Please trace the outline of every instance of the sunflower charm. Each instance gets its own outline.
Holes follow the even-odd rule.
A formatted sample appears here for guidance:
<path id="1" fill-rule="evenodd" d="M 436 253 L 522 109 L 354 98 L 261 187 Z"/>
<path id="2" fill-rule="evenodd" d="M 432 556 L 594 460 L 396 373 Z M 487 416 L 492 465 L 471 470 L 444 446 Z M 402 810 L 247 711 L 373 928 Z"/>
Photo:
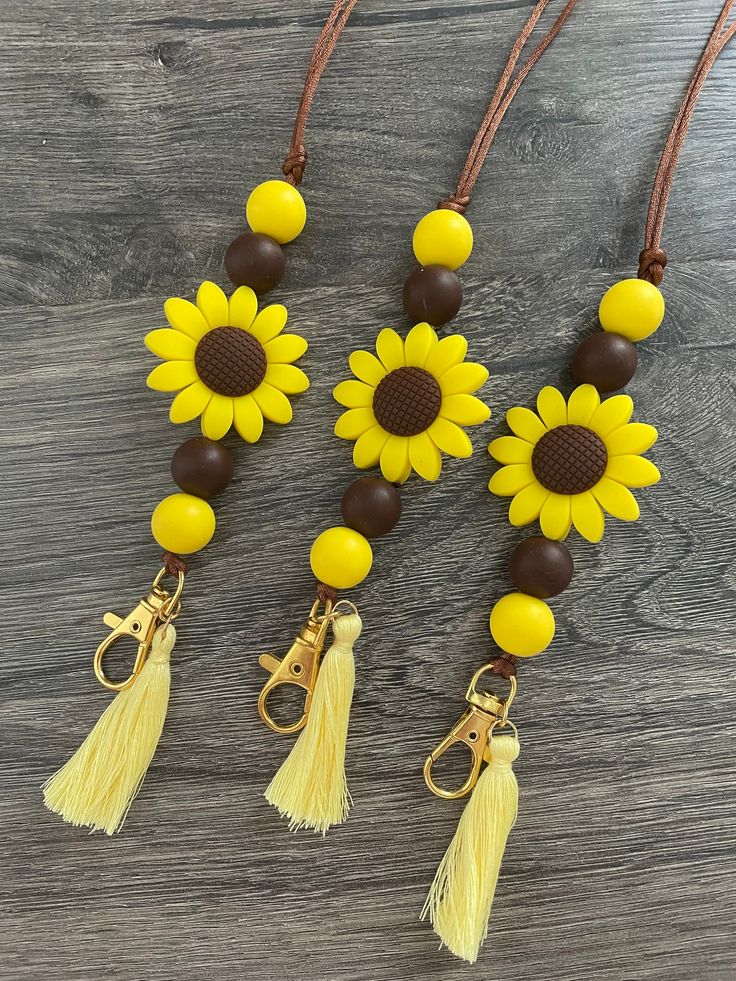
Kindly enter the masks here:
<path id="1" fill-rule="evenodd" d="M 334 398 L 348 410 L 341 415 L 334 430 L 338 437 L 355 441 L 352 460 L 361 470 L 380 464 L 384 479 L 402 484 L 414 469 L 423 479 L 435 481 L 441 473 L 441 451 L 456 457 L 469 457 L 472 453 L 471 441 L 461 427 L 484 422 L 491 412 L 482 401 L 471 394 L 484 384 L 490 374 L 482 365 L 463 361 L 467 352 L 467 340 L 459 335 L 451 335 L 439 340 L 433 328 L 425 322 L 412 327 L 405 341 L 391 328 L 382 329 L 376 341 L 376 355 L 362 350 L 353 352 L 348 362 L 357 380 L 342 381 L 334 390 Z"/>
<path id="2" fill-rule="evenodd" d="M 210 439 L 219 440 L 234 426 L 241 437 L 252 444 L 262 435 L 264 418 L 284 425 L 292 420 L 292 407 L 287 396 L 305 391 L 310 386 L 306 374 L 293 364 L 307 349 L 307 341 L 295 334 L 281 334 L 287 322 L 287 309 L 279 304 L 269 305 L 258 314 L 256 294 L 248 286 L 239 287 L 229 299 L 215 283 L 203 282 L 198 291 L 196 305 L 182 298 L 169 298 L 163 306 L 170 328 L 152 330 L 145 338 L 146 347 L 165 362 L 152 370 L 147 379 L 148 386 L 156 391 L 178 392 L 171 405 L 169 416 L 172 423 L 185 423 L 201 415 L 201 432 Z"/>
<path id="3" fill-rule="evenodd" d="M 513 407 L 507 414 L 507 422 L 516 435 L 497 438 L 489 446 L 490 455 L 504 466 L 490 479 L 489 490 L 500 496 L 514 496 L 508 512 L 511 525 L 523 526 L 539 518 L 541 530 L 548 539 L 563 540 L 573 526 L 590 542 L 600 541 L 604 531 L 604 511 L 620 520 L 633 521 L 639 517 L 639 507 L 629 488 L 650 486 L 661 478 L 657 467 L 641 455 L 655 443 L 658 434 L 655 428 L 644 423 L 629 423 L 634 407 L 629 395 L 616 395 L 601 403 L 597 390 L 589 383 L 575 388 L 567 403 L 559 390 L 549 386 L 540 391 L 537 400 L 538 415 L 525 407 Z"/>

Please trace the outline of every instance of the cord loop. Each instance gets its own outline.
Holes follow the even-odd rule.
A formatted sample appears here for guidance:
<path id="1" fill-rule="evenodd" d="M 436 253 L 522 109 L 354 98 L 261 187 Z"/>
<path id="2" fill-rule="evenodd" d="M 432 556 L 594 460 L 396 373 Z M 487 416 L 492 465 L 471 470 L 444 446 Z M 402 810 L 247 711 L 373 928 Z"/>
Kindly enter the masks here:
<path id="1" fill-rule="evenodd" d="M 438 206 L 462 214 L 469 203 L 470 197 L 501 122 L 522 83 L 560 31 L 576 5 L 577 0 L 568 0 L 555 21 L 514 76 L 516 65 L 541 16 L 551 0 L 538 0 L 513 45 L 484 117 L 466 159 L 454 193 L 442 201 Z"/>
<path id="2" fill-rule="evenodd" d="M 638 277 L 650 281 L 656 286 L 661 282 L 666 261 L 666 255 L 660 247 L 666 211 L 676 166 L 696 107 L 698 98 L 712 67 L 723 50 L 736 34 L 736 22 L 727 24 L 735 0 L 725 1 L 690 80 L 672 126 L 660 158 L 652 189 L 647 215 L 643 250 L 640 256 Z"/>
<path id="3" fill-rule="evenodd" d="M 304 142 L 304 136 L 309 115 L 318 84 L 343 30 L 358 0 L 336 0 L 325 22 L 312 52 L 296 117 L 290 146 L 283 164 L 282 169 L 288 183 L 298 186 L 302 180 L 307 158 Z"/>

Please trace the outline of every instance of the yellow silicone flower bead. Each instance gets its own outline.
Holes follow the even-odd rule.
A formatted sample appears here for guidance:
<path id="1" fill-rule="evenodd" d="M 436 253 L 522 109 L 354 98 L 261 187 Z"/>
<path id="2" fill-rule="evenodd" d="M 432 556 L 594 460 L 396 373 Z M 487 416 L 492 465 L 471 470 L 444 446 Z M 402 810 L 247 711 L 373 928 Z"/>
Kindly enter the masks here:
<path id="1" fill-rule="evenodd" d="M 599 317 L 601 325 L 605 331 L 622 335 L 632 342 L 642 340 L 655 332 L 663 320 L 665 309 L 664 298 L 657 287 L 645 280 L 630 277 L 615 284 L 606 291 L 599 305 Z"/>
<path id="2" fill-rule="evenodd" d="M 473 246 L 473 235 L 471 227 L 467 220 L 461 215 L 448 209 L 438 209 L 428 213 L 416 225 L 413 236 L 413 252 L 421 265 L 440 265 L 453 270 L 463 265 L 470 256 Z"/>
<path id="3" fill-rule="evenodd" d="M 363 535 L 349 528 L 338 526 L 327 529 L 321 533 L 314 542 L 311 549 L 310 560 L 312 571 L 318 580 L 336 589 L 346 589 L 354 587 L 369 574 L 372 564 L 372 550 L 369 542 Z"/>
<path id="4" fill-rule="evenodd" d="M 494 606 L 490 618 L 490 630 L 496 644 L 504 651 L 515 656 L 526 657 L 538 654 L 547 648 L 555 634 L 555 621 L 552 611 L 544 601 L 533 596 L 519 592 L 513 592 L 501 598 Z"/>
<path id="5" fill-rule="evenodd" d="M 189 554 L 198 551 L 208 544 L 214 533 L 216 521 L 214 513 L 208 502 L 196 496 L 184 493 L 176 493 L 165 498 L 156 506 L 151 519 L 151 530 L 156 541 L 165 550 L 180 554 Z"/>
<path id="6" fill-rule="evenodd" d="M 268 235 L 282 245 L 294 240 L 302 231 L 306 222 L 306 207 L 303 197 L 297 189 L 283 180 L 270 180 L 260 184 L 250 193 L 246 205 L 246 217 L 252 231 Z"/>

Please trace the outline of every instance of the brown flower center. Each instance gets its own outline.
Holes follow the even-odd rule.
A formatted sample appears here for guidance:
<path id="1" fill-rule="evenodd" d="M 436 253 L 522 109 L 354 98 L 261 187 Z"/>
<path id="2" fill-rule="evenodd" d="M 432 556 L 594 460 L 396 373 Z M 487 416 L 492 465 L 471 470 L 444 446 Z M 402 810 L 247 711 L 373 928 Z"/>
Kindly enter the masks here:
<path id="1" fill-rule="evenodd" d="M 541 437 L 534 448 L 531 462 L 535 477 L 547 489 L 558 494 L 571 495 L 581 493 L 593 487 L 605 473 L 608 457 L 604 443 L 591 429 L 577 425 L 562 425 L 551 430 Z"/>
<path id="2" fill-rule="evenodd" d="M 373 397 L 373 411 L 379 425 L 389 433 L 400 436 L 413 436 L 425 431 L 436 419 L 440 410 L 442 398 L 441 391 L 435 378 L 426 370 L 416 367 L 401 367 L 390 372 L 379 382 Z"/>
<path id="3" fill-rule="evenodd" d="M 235 398 L 245 395 L 255 390 L 266 377 L 267 361 L 264 348 L 254 336 L 242 329 L 230 326 L 222 326 L 209 331 L 200 339 L 195 350 L 194 361 L 198 376 L 207 387 L 218 394 Z"/>

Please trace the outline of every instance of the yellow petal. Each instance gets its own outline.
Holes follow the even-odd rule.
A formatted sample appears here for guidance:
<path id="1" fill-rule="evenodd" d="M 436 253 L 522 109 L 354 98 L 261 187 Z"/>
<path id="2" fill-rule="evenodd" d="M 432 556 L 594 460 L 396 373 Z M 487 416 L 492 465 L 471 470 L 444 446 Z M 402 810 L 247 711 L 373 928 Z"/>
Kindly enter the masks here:
<path id="1" fill-rule="evenodd" d="M 440 417 L 464 426 L 482 423 L 490 417 L 491 411 L 481 400 L 472 395 L 461 394 L 457 395 L 445 396 L 442 400 L 440 412 Z"/>
<path id="2" fill-rule="evenodd" d="M 546 432 L 546 428 L 538 416 L 528 408 L 522 407 L 513 407 L 506 412 L 506 420 L 509 426 L 516 435 L 532 444 L 536 444 Z"/>
<path id="3" fill-rule="evenodd" d="M 502 464 L 512 464 L 529 463 L 531 459 L 533 448 L 528 442 L 513 436 L 503 436 L 492 441 L 488 447 L 488 451 L 492 457 Z"/>
<path id="4" fill-rule="evenodd" d="M 452 367 L 463 362 L 467 354 L 468 344 L 466 339 L 462 335 L 456 334 L 442 338 L 429 354 L 424 368 L 437 378 L 438 378 Z"/>
<path id="5" fill-rule="evenodd" d="M 177 391 L 197 380 L 197 375 L 193 361 L 171 361 L 160 364 L 151 371 L 147 378 L 147 385 L 152 389 L 163 392 Z"/>
<path id="6" fill-rule="evenodd" d="M 563 540 L 569 534 L 571 523 L 571 509 L 569 496 L 550 492 L 543 505 L 539 517 L 541 530 L 545 537 L 554 540 Z"/>
<path id="7" fill-rule="evenodd" d="M 164 312 L 169 323 L 172 327 L 197 341 L 207 332 L 209 328 L 207 323 L 198 308 L 190 302 L 179 297 L 175 297 L 166 300 L 164 304 Z"/>
<path id="8" fill-rule="evenodd" d="M 177 330 L 164 328 L 151 331 L 145 337 L 144 342 L 148 349 L 157 356 L 166 360 L 186 360 L 193 359 L 196 345 L 193 339 Z"/>
<path id="9" fill-rule="evenodd" d="M 202 433 L 210 439 L 215 440 L 222 439 L 231 427 L 233 420 L 233 398 L 214 393 L 202 414 L 201 423 Z"/>
<path id="10" fill-rule="evenodd" d="M 200 415 L 210 401 L 213 393 L 201 381 L 196 381 L 177 394 L 172 402 L 169 412 L 170 421 L 176 425 L 190 421 Z"/>
<path id="11" fill-rule="evenodd" d="M 381 470 L 385 479 L 394 483 L 401 482 L 407 478 L 410 471 L 409 450 L 409 438 L 404 436 L 391 435 L 385 444 L 381 452 L 380 461 Z"/>
<path id="12" fill-rule="evenodd" d="M 609 456 L 624 454 L 639 454 L 645 452 L 656 442 L 658 435 L 656 428 L 650 425 L 642 423 L 630 423 L 615 430 L 605 438 L 605 443 Z"/>
<path id="13" fill-rule="evenodd" d="M 263 415 L 254 398 L 249 394 L 233 400 L 234 417 L 233 422 L 238 433 L 246 442 L 255 443 L 260 439 L 263 429 Z"/>
<path id="14" fill-rule="evenodd" d="M 307 390 L 310 385 L 307 375 L 297 366 L 290 364 L 269 364 L 266 372 L 265 381 L 287 394 L 298 394 Z"/>
<path id="15" fill-rule="evenodd" d="M 371 407 L 349 409 L 340 416 L 334 428 L 335 435 L 342 439 L 355 440 L 371 428 L 376 425 L 376 420 Z"/>
<path id="16" fill-rule="evenodd" d="M 392 328 L 383 328 L 379 334 L 376 343 L 376 349 L 378 357 L 387 371 L 391 371 L 397 368 L 405 366 L 404 344 L 399 335 Z"/>
<path id="17" fill-rule="evenodd" d="M 568 401 L 567 414 L 569 424 L 573 425 L 588 426 L 589 422 L 600 405 L 600 397 L 596 388 L 590 384 L 584 384 L 577 387 L 572 393 Z"/>
<path id="18" fill-rule="evenodd" d="M 448 396 L 460 394 L 469 394 L 475 391 L 485 383 L 489 376 L 488 370 L 482 365 L 470 362 L 466 362 L 448 369 L 439 379 L 440 388 L 444 396 Z"/>
<path id="19" fill-rule="evenodd" d="M 347 380 L 338 384 L 333 391 L 333 396 L 338 403 L 348 408 L 354 408 L 367 407 L 372 405 L 374 390 L 373 388 L 361 382 L 351 380 Z"/>
<path id="20" fill-rule="evenodd" d="M 389 437 L 388 433 L 377 424 L 359 437 L 353 448 L 353 460 L 356 467 L 363 469 L 375 466 L 379 461 L 383 449 Z"/>
<path id="21" fill-rule="evenodd" d="M 517 527 L 531 523 L 538 518 L 542 507 L 550 492 L 535 480 L 535 481 L 516 494 L 509 507 L 509 520 L 511 524 Z"/>
<path id="22" fill-rule="evenodd" d="M 250 328 L 250 333 L 264 345 L 278 336 L 286 325 L 288 315 L 286 307 L 280 304 L 273 304 L 266 307 L 257 315 Z"/>
<path id="23" fill-rule="evenodd" d="M 657 483 L 660 478 L 660 473 L 657 467 L 649 460 L 640 456 L 628 455 L 610 457 L 604 475 L 628 487 L 645 487 Z"/>
<path id="24" fill-rule="evenodd" d="M 410 330 L 405 343 L 405 357 L 407 366 L 424 368 L 430 353 L 437 344 L 437 335 L 433 328 L 427 323 L 419 323 Z"/>
<path id="25" fill-rule="evenodd" d="M 434 481 L 439 477 L 442 465 L 440 451 L 426 431 L 417 435 L 409 437 L 409 460 L 412 467 L 420 476 L 429 481 Z"/>
<path id="26" fill-rule="evenodd" d="M 197 306 L 203 315 L 210 328 L 214 328 L 228 325 L 229 317 L 229 307 L 227 298 L 222 289 L 213 282 L 205 281 L 200 286 L 197 293 Z"/>
<path id="27" fill-rule="evenodd" d="M 372 353 L 361 350 L 356 350 L 350 355 L 349 362 L 350 368 L 354 375 L 360 380 L 373 387 L 377 387 L 380 382 L 386 375 L 386 371 L 381 363 Z"/>
<path id="28" fill-rule="evenodd" d="M 603 438 L 628 422 L 633 412 L 633 402 L 630 396 L 621 394 L 609 398 L 602 402 L 600 406 L 591 419 L 589 424 L 591 429 L 598 435 Z"/>
<path id="29" fill-rule="evenodd" d="M 274 423 L 285 424 L 291 422 L 293 415 L 291 403 L 287 397 L 277 389 L 264 381 L 252 394 L 264 417 Z"/>
<path id="30" fill-rule="evenodd" d="M 471 442 L 464 430 L 448 420 L 438 417 L 427 430 L 430 436 L 440 450 L 454 457 L 466 458 L 471 456 L 473 450 Z"/>
<path id="31" fill-rule="evenodd" d="M 408 479 L 411 473 L 411 465 L 407 458 L 407 465 L 398 478 L 394 483 L 400 484 L 404 484 Z M 407 453 L 408 451 L 408 437 L 407 439 Z"/>
<path id="32" fill-rule="evenodd" d="M 592 488 L 591 492 L 603 509 L 614 517 L 626 521 L 633 521 L 638 519 L 640 513 L 638 503 L 631 492 L 621 484 L 605 476 Z"/>
<path id="33" fill-rule="evenodd" d="M 535 479 L 531 466 L 527 464 L 515 464 L 502 467 L 491 477 L 488 487 L 490 491 L 498 496 L 513 496 L 536 480 Z"/>
<path id="34" fill-rule="evenodd" d="M 229 325 L 249 330 L 256 316 L 258 303 L 255 292 L 249 287 L 241 285 L 232 295 L 229 300 Z"/>
<path id="35" fill-rule="evenodd" d="M 299 335 L 291 334 L 282 334 L 282 335 L 266 343 L 264 346 L 266 352 L 267 360 L 271 363 L 290 363 L 301 357 L 306 351 L 308 346 L 306 340 Z"/>
<path id="36" fill-rule="evenodd" d="M 551 386 L 545 386 L 539 393 L 537 399 L 537 407 L 539 415 L 548 429 L 567 424 L 567 406 L 564 398 L 558 390 Z"/>
<path id="37" fill-rule="evenodd" d="M 604 532 L 604 514 L 590 490 L 580 494 L 574 495 L 570 499 L 572 520 L 578 532 L 590 542 L 595 543 L 601 540 Z"/>

